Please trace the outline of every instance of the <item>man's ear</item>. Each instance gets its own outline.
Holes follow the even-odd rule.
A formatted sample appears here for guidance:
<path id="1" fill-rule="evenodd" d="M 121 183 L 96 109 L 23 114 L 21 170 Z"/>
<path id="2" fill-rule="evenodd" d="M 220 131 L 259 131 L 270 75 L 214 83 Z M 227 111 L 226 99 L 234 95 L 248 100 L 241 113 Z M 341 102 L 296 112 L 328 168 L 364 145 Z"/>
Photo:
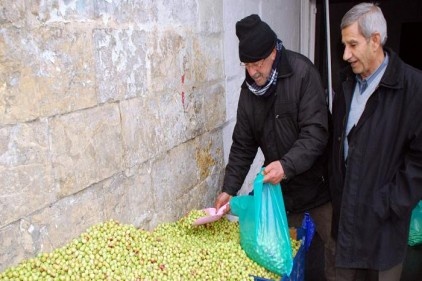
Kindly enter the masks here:
<path id="1" fill-rule="evenodd" d="M 370 39 L 371 41 L 371 45 L 372 43 L 373 49 L 374 51 L 382 47 L 381 41 L 381 37 L 380 33 L 377 32 L 372 34 Z"/>
<path id="2" fill-rule="evenodd" d="M 272 61 L 274 61 L 276 57 L 276 48 L 274 47 L 273 51 L 271 53 L 271 57 Z"/>

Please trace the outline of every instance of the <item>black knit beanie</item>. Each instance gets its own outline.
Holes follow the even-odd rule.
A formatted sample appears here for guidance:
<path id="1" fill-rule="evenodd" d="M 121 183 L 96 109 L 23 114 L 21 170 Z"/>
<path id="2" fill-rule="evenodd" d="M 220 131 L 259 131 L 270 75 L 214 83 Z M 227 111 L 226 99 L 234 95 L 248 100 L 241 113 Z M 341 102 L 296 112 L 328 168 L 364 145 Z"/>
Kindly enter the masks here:
<path id="1" fill-rule="evenodd" d="M 277 36 L 274 31 L 270 28 L 268 24 L 262 21 L 258 15 L 254 14 L 244 18 L 236 23 L 236 34 L 239 39 L 239 55 L 240 61 L 246 63 L 251 62 L 255 62 L 268 57 L 271 52 L 275 46 L 277 38 Z"/>

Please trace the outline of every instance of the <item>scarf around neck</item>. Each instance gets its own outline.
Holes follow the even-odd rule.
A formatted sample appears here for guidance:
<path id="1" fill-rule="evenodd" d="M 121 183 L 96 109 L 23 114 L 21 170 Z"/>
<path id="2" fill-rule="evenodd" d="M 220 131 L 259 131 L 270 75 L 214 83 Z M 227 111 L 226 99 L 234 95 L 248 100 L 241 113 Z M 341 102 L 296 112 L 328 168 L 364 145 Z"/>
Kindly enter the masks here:
<path id="1" fill-rule="evenodd" d="M 276 57 L 273 63 L 271 72 L 268 79 L 266 83 L 262 86 L 257 85 L 253 79 L 249 74 L 247 70 L 246 71 L 246 84 L 250 91 L 254 94 L 258 96 L 267 97 L 271 95 L 271 94 L 275 92 L 278 74 L 277 68 L 280 61 L 282 45 L 282 41 L 278 39 L 277 38 L 276 45 Z"/>

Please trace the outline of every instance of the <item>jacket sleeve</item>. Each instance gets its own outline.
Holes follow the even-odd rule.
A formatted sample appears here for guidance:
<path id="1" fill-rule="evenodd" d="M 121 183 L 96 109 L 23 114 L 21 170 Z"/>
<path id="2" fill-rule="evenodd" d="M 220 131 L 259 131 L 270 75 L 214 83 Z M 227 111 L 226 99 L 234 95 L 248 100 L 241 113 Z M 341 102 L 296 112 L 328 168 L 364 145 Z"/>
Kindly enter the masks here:
<path id="1" fill-rule="evenodd" d="M 389 204 L 392 212 L 398 217 L 402 218 L 407 216 L 418 202 L 422 199 L 422 137 L 419 127 L 419 132 L 417 136 L 415 135 L 405 155 L 403 167 L 398 172 L 395 178 L 395 181 L 389 184 L 391 186 L 387 189 L 390 189 Z M 418 123 L 421 124 L 422 120 Z"/>
<path id="2" fill-rule="evenodd" d="M 296 63 L 296 72 L 303 73 L 296 79 L 300 79 L 299 83 L 298 104 L 298 117 L 297 121 L 298 127 L 298 137 L 289 151 L 281 157 L 281 163 L 288 178 L 290 178 L 306 171 L 314 164 L 318 157 L 322 155 L 326 149 L 328 141 L 328 108 L 325 95 L 320 76 L 313 64 L 309 61 L 300 64 Z"/>
<path id="3" fill-rule="evenodd" d="M 390 210 L 396 216 L 401 218 L 406 217 L 420 200 L 422 200 L 422 115 L 421 111 L 422 105 L 422 86 L 416 86 L 414 90 L 407 89 L 408 93 L 413 93 L 413 98 L 408 104 L 406 112 L 408 112 L 406 123 L 412 124 L 407 135 L 407 147 L 401 150 L 404 152 L 404 160 L 395 176 L 393 181 L 388 184 L 389 195 L 388 198 Z M 413 81 L 419 81 L 414 83 L 420 83 L 422 75 L 420 75 Z"/>
<path id="4" fill-rule="evenodd" d="M 248 110 L 246 107 L 246 95 L 249 94 L 245 91 L 242 91 L 239 98 L 237 113 L 237 118 L 232 137 L 232 143 L 229 155 L 229 159 L 225 171 L 224 181 L 222 191 L 235 196 L 241 188 L 256 155 L 258 149 L 258 145 L 255 140 L 250 120 L 248 117 Z"/>

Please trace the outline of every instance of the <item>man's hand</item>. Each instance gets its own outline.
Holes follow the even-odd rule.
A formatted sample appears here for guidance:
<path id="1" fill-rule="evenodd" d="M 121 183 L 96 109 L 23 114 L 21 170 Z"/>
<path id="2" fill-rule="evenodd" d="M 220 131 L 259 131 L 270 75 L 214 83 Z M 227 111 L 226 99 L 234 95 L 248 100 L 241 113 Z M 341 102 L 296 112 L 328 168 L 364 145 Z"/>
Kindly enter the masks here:
<path id="1" fill-rule="evenodd" d="M 263 172 L 264 174 L 264 182 L 267 182 L 275 185 L 276 184 L 280 183 L 283 178 L 285 175 L 284 170 L 279 160 L 272 162 L 268 165 L 265 168 Z"/>
<path id="2" fill-rule="evenodd" d="M 232 196 L 225 192 L 221 192 L 223 193 L 220 193 L 215 202 L 214 206 L 216 210 L 218 210 L 223 206 L 229 202 Z M 227 206 L 224 213 L 226 214 L 227 213 L 230 211 L 230 205 L 227 205 Z"/>

